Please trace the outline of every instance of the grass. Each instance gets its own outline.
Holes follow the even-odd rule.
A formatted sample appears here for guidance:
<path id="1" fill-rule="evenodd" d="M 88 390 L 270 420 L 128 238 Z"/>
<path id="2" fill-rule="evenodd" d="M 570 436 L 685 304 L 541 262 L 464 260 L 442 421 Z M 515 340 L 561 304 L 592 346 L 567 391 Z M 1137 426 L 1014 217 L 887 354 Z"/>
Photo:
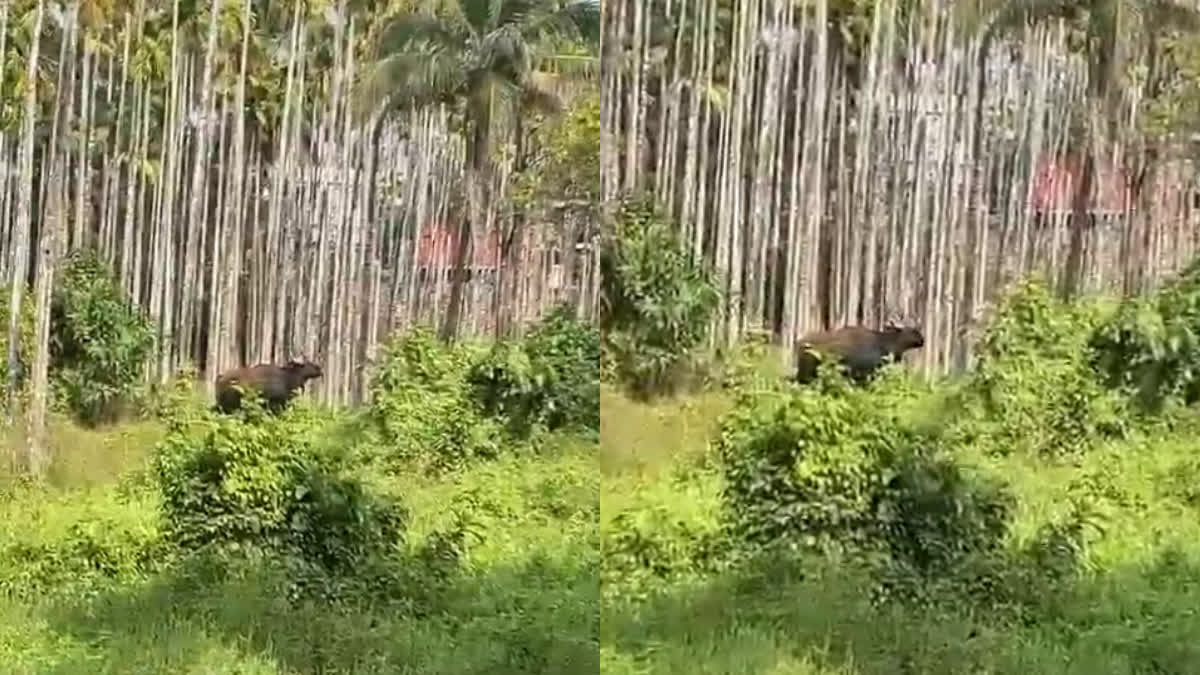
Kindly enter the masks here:
<path id="1" fill-rule="evenodd" d="M 1023 621 L 992 614 L 968 603 L 919 609 L 870 603 L 871 576 L 854 558 L 754 559 L 734 565 L 706 565 L 702 544 L 719 536 L 721 479 L 705 447 L 713 416 L 733 405 L 725 395 L 711 393 L 646 407 L 609 392 L 604 400 L 604 422 L 617 431 L 601 434 L 601 464 L 607 468 L 601 523 L 609 564 L 621 568 L 609 576 L 619 588 L 606 588 L 607 611 L 601 635 L 603 671 L 613 673 L 790 673 L 794 674 L 995 673 L 1129 674 L 1200 672 L 1200 533 L 1200 460 L 1194 459 L 1194 442 L 1185 434 L 1142 437 L 1111 443 L 1076 461 L 1055 464 L 1014 456 L 995 459 L 964 448 L 958 458 L 972 470 L 1006 479 L 1018 501 L 1008 545 L 1018 548 L 1068 513 L 1073 500 L 1086 495 L 1099 529 L 1073 577 Z"/>
<path id="2" fill-rule="evenodd" d="M 52 486 L 63 489 L 102 485 L 115 482 L 125 472 L 144 463 L 151 449 L 164 433 L 161 423 L 155 420 L 138 421 L 91 429 L 84 428 L 57 414 L 52 416 L 48 428 L 47 445 L 51 460 L 46 481 Z M 0 471 L 0 480 L 9 475 L 25 444 L 23 424 L 16 424 L 16 431 L 8 434 L 4 451 L 6 471 Z"/>
<path id="3" fill-rule="evenodd" d="M 1200 464 L 1189 436 L 1181 432 L 1114 441 L 1075 461 L 1052 463 L 1015 456 L 996 458 L 963 448 L 958 459 L 975 471 L 1005 478 L 1018 501 L 1009 544 L 1018 548 L 1067 515 L 1073 500 L 1086 496 L 1100 528 L 1074 575 L 1022 622 L 965 603 L 920 609 L 871 603 L 872 576 L 859 559 L 760 557 L 730 561 L 715 553 L 721 542 L 721 474 L 708 445 L 720 417 L 735 405 L 730 395 L 714 391 L 645 405 L 605 390 L 600 445 L 569 437 L 541 454 L 515 454 L 437 478 L 405 472 L 389 479 L 412 513 L 405 548 L 415 556 L 460 521 L 472 532 L 462 560 L 444 581 L 395 598 L 369 593 L 334 603 L 289 602 L 289 578 L 273 559 L 251 559 L 220 574 L 196 559 L 141 565 L 159 537 L 158 498 L 141 477 L 150 447 L 163 431 L 151 423 L 85 431 L 56 420 L 54 479 L 47 487 L 13 486 L 0 499 L 0 672 L 24 673 L 525 673 L 877 675 L 904 673 L 1075 674 L 1200 673 Z M 914 406 L 914 414 L 929 415 L 933 400 Z"/>
<path id="4" fill-rule="evenodd" d="M 79 453 L 66 452 L 59 458 L 62 480 L 43 488 L 17 487 L 0 500 L 0 671 L 7 673 L 557 673 L 596 672 L 600 666 L 596 640 L 599 600 L 597 527 L 599 478 L 593 445 L 569 437 L 540 455 L 510 456 L 434 480 L 418 475 L 400 475 L 392 486 L 414 515 L 405 545 L 414 554 L 463 514 L 475 536 L 469 539 L 464 558 L 442 583 L 412 590 L 411 596 L 397 599 L 369 596 L 328 604 L 288 602 L 288 576 L 271 559 L 251 560 L 219 575 L 196 560 L 176 561 L 144 574 L 134 563 L 141 550 L 151 550 L 158 535 L 157 496 L 139 480 L 147 455 L 125 447 L 137 433 L 153 438 L 151 430 L 134 427 L 91 431 L 58 429 L 55 436 L 81 441 Z M 104 466 L 99 478 L 83 477 L 84 466 Z"/>

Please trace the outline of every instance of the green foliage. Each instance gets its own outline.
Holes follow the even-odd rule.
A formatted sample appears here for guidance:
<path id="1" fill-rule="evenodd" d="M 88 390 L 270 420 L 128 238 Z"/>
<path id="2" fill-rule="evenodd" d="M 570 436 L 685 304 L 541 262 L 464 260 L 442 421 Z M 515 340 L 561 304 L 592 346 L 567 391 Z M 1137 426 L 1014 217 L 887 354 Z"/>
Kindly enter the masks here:
<path id="1" fill-rule="evenodd" d="M 575 318 L 570 306 L 562 305 L 553 309 L 519 342 L 500 342 L 482 359 L 472 365 L 467 376 L 474 398 L 484 413 L 505 419 L 510 432 L 525 438 L 535 425 L 551 430 L 566 428 L 599 431 L 599 386 L 602 346 L 598 329 Z"/>
<path id="2" fill-rule="evenodd" d="M 720 350 L 705 369 L 707 377 L 706 385 L 711 388 L 720 388 L 736 392 L 757 389 L 781 387 L 789 376 L 781 362 L 779 350 L 772 345 L 772 334 L 767 331 L 750 332 L 741 340 L 728 349 Z"/>
<path id="3" fill-rule="evenodd" d="M 644 396 L 670 392 L 676 387 L 694 352 L 705 338 L 720 298 L 713 276 L 707 268 L 691 259 L 660 212 L 650 202 L 627 202 L 622 207 L 613 232 L 601 256 L 602 300 L 601 328 L 616 363 L 617 372 L 636 394 Z"/>
<path id="4" fill-rule="evenodd" d="M 724 423 L 718 443 L 725 467 L 728 498 L 736 532 L 750 540 L 763 543 L 785 536 L 796 537 L 813 546 L 860 542 L 870 534 L 874 498 L 890 480 L 890 467 L 912 440 L 879 408 L 863 405 L 863 398 L 848 391 L 848 398 L 828 397 L 815 392 L 801 391 L 794 395 L 773 392 L 762 394 L 754 403 L 738 407 Z"/>
<path id="5" fill-rule="evenodd" d="M 250 402 L 251 420 L 222 416 L 215 419 L 201 420 L 172 431 L 155 449 L 154 474 L 161 491 L 168 538 L 186 550 L 249 546 L 289 553 L 331 571 L 352 571 L 356 565 L 373 556 L 386 553 L 401 543 L 408 512 L 398 502 L 373 492 L 354 471 L 357 462 L 341 441 L 321 435 L 328 421 L 306 410 L 290 410 L 283 416 L 265 416 Z"/>
<path id="6" fill-rule="evenodd" d="M 1141 132 L 1154 142 L 1177 143 L 1187 148 L 1187 154 L 1194 156 L 1196 148 L 1191 140 L 1196 132 L 1200 131 L 1200 60 L 1200 47 L 1195 38 L 1194 30 L 1184 29 L 1157 21 L 1151 39 L 1155 41 L 1156 57 L 1152 70 L 1149 66 L 1131 68 L 1129 76 L 1142 86 L 1148 86 L 1152 94 L 1141 102 L 1141 113 L 1138 117 Z M 1164 9 L 1180 6 L 1164 3 L 1153 7 Z M 1189 8 L 1184 14 L 1191 14 L 1193 24 L 1195 16 Z M 1151 15 L 1150 20 L 1159 18 Z"/>
<path id="7" fill-rule="evenodd" d="M 33 347 L 35 340 L 35 307 L 28 289 L 22 289 L 22 293 L 19 326 L 20 341 L 18 347 L 18 361 L 19 365 L 18 382 L 18 395 L 21 400 L 27 395 L 28 374 L 32 365 Z M 3 362 L 2 371 L 5 375 L 4 382 L 0 384 L 0 402 L 7 406 L 8 394 L 7 385 L 9 336 L 8 332 L 11 286 L 0 287 L 0 358 Z"/>
<path id="8" fill-rule="evenodd" d="M 57 400 L 86 424 L 112 420 L 117 414 L 117 404 L 130 398 L 134 393 L 154 344 L 154 329 L 148 319 L 138 312 L 121 290 L 108 267 L 94 252 L 76 252 L 66 261 L 61 282 L 55 292 L 52 304 L 50 349 L 53 385 Z"/>
<path id="9" fill-rule="evenodd" d="M 462 105 L 464 126 L 483 124 L 486 137 L 495 105 L 503 104 L 516 116 L 534 109 L 557 108 L 558 97 L 534 76 L 539 59 L 596 44 L 599 36 L 599 3 L 576 3 L 566 8 L 552 0 L 463 0 L 456 10 L 428 12 L 411 6 L 388 18 L 374 38 L 376 67 L 369 68 L 361 83 L 360 97 L 373 107 L 382 102 L 389 111 L 433 103 Z M 494 93 L 497 86 L 522 95 L 496 97 Z M 472 161 L 477 162 L 486 155 L 478 153 Z M 516 52 L 527 56 L 513 59 Z"/>
<path id="10" fill-rule="evenodd" d="M 771 549 L 785 543 L 825 552 L 853 552 L 882 563 L 877 569 L 887 593 L 912 598 L 911 589 L 927 579 L 955 578 L 978 562 L 993 558 L 1007 534 L 1014 502 L 1005 486 L 970 475 L 948 451 L 937 431 L 920 430 L 910 422 L 912 390 L 902 379 L 886 378 L 865 388 L 853 387 L 829 365 L 821 366 L 817 388 L 802 388 L 792 393 L 764 392 L 749 396 L 724 422 L 717 444 L 724 466 L 726 514 L 733 533 L 757 548 Z"/>
<path id="11" fill-rule="evenodd" d="M 577 200 L 588 203 L 598 203 L 600 195 L 600 174 L 598 149 L 601 135 L 599 95 L 592 94 L 575 101 L 563 116 L 550 119 L 534 130 L 529 144 L 532 151 L 528 169 L 517 177 L 514 187 L 514 200 L 517 205 L 527 208 L 539 200 Z"/>
<path id="12" fill-rule="evenodd" d="M 939 453 L 938 439 L 904 422 L 906 393 L 887 389 L 897 386 L 888 381 L 863 389 L 848 386 L 845 379 L 823 365 L 816 389 L 806 388 L 790 393 L 764 392 L 751 396 L 724 421 L 718 443 L 726 473 L 727 493 L 736 532 L 750 540 L 763 543 L 782 537 L 793 537 L 819 547 L 871 544 L 874 540 L 892 542 L 893 552 L 925 568 L 948 557 L 944 552 L 971 545 L 973 536 L 959 536 L 981 523 L 991 523 L 1000 498 L 986 499 L 976 505 L 969 487 Z"/>
<path id="13" fill-rule="evenodd" d="M 7 525 L 0 526 L 0 598 L 44 596 L 68 598 L 94 597 L 98 589 L 107 584 L 131 581 L 162 567 L 172 556 L 161 546 L 152 491 L 130 490 L 119 484 L 92 491 L 61 495 L 38 489 L 19 492 L 0 506 L 0 516 Z"/>
<path id="14" fill-rule="evenodd" d="M 1132 298 L 1125 301 L 1111 318 L 1098 327 L 1089 344 L 1093 354 L 1093 362 L 1108 385 L 1134 395 L 1143 410 L 1157 413 L 1172 400 L 1190 404 L 1200 399 L 1200 259 L 1190 264 L 1176 280 L 1162 288 L 1153 298 Z"/>
<path id="15" fill-rule="evenodd" d="M 461 345 L 445 346 L 427 328 L 419 327 L 407 333 L 395 336 L 383 346 L 370 386 L 371 400 L 367 412 L 391 458 L 400 462 L 416 461 L 433 470 L 447 470 L 460 467 L 475 459 L 496 457 L 501 451 L 502 428 L 498 422 L 481 414 L 471 396 L 465 378 L 474 357 L 471 349 Z"/>
<path id="16" fill-rule="evenodd" d="M 198 374 L 194 368 L 187 367 L 180 370 L 165 384 L 152 383 L 148 388 L 142 402 L 141 410 L 144 417 L 165 421 L 174 428 L 181 427 L 196 418 L 205 415 L 211 405 L 211 401 L 199 395 L 197 380 Z"/>
<path id="17" fill-rule="evenodd" d="M 1009 527 L 1009 518 L 1016 505 L 1012 495 L 998 482 L 968 475 L 958 463 L 945 454 L 934 455 L 908 454 L 893 467 L 894 474 L 878 499 L 878 525 L 894 559 L 914 568 L 924 576 L 951 576 L 966 559 L 981 553 L 988 554 L 996 552 Z"/>
<path id="18" fill-rule="evenodd" d="M 1095 308 L 1084 305 L 1066 305 L 1055 299 L 1041 281 L 1033 278 L 1019 284 L 999 302 L 978 346 L 978 363 L 967 384 L 967 413 L 960 422 L 961 442 L 982 441 L 991 452 L 1005 453 L 1014 451 L 1052 456 L 1070 455 L 1090 448 L 1100 439 L 1124 435 L 1129 430 L 1127 405 L 1123 397 L 1106 390 L 1090 366 L 1087 345 L 1098 318 Z"/>

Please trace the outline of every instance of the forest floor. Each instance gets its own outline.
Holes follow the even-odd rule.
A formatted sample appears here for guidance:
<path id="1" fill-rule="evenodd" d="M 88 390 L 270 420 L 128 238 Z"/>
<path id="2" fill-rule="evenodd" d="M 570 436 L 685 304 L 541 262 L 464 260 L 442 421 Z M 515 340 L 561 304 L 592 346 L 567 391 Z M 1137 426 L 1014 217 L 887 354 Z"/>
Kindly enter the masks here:
<path id="1" fill-rule="evenodd" d="M 1005 479 L 1018 501 L 1009 536 L 1024 541 L 1069 510 L 1073 491 L 1085 483 L 1107 496 L 1097 517 L 1103 533 L 1093 538 L 1077 573 L 1051 609 L 1020 622 L 1001 620 L 963 600 L 953 609 L 874 607 L 870 595 L 871 579 L 851 560 L 807 559 L 803 565 L 754 560 L 723 572 L 704 572 L 691 562 L 703 558 L 701 544 L 720 537 L 721 481 L 718 461 L 707 442 L 718 430 L 718 417 L 735 405 L 727 394 L 710 392 L 651 405 L 636 403 L 610 391 L 602 398 L 602 536 L 612 553 L 639 550 L 653 569 L 643 579 L 607 593 L 607 613 L 601 637 L 603 673 L 737 673 L 877 675 L 991 673 L 1038 674 L 1200 673 L 1200 484 L 1200 462 L 1194 438 L 1183 435 L 1111 443 L 1074 462 L 1049 463 L 1023 457 L 991 458 L 963 448 L 958 457 L 973 470 Z"/>
<path id="2" fill-rule="evenodd" d="M 423 598 L 419 611 L 399 612 L 394 603 L 374 602 L 367 592 L 356 602 L 287 602 L 274 569 L 249 566 L 218 576 L 184 566 L 153 575 L 123 574 L 128 550 L 145 549 L 144 543 L 159 536 L 158 502 L 153 490 L 140 490 L 153 442 L 163 433 L 157 424 L 139 424 L 87 432 L 60 422 L 54 433 L 55 459 L 49 488 L 8 487 L 0 497 L 0 669 L 6 675 L 57 673 L 222 673 L 584 673 L 597 671 L 596 621 L 600 586 L 594 571 L 599 555 L 596 533 L 598 489 L 594 444 L 568 438 L 538 456 L 500 458 L 436 480 L 416 476 L 395 478 L 411 515 L 405 546 L 416 549 L 459 514 L 467 514 L 474 536 L 460 570 L 433 596 Z M 63 568 L 79 568 L 71 588 L 32 594 L 20 591 L 63 573 Z"/>
<path id="3" fill-rule="evenodd" d="M 960 459 L 973 470 L 1003 477 L 1019 500 L 1009 536 L 1025 540 L 1070 509 L 1072 491 L 1083 483 L 1106 495 L 1101 528 L 1059 604 L 1021 622 L 997 618 L 965 601 L 954 609 L 872 604 L 870 576 L 852 561 L 813 557 L 802 564 L 750 560 L 715 572 L 701 564 L 705 547 L 721 538 L 721 468 L 708 443 L 734 402 L 725 392 L 701 393 L 649 405 L 604 391 L 600 445 L 569 437 L 539 455 L 507 456 L 434 479 L 413 475 L 395 478 L 412 515 L 405 545 L 415 550 L 457 517 L 466 515 L 474 534 L 460 568 L 437 593 L 409 612 L 365 594 L 356 602 L 288 602 L 273 568 L 248 566 L 220 575 L 185 565 L 154 574 L 125 573 L 161 532 L 156 493 L 142 488 L 152 445 L 164 432 L 153 422 L 88 432 L 59 421 L 54 430 L 55 465 L 45 489 L 9 485 L 0 490 L 0 667 L 4 673 L 665 673 L 889 674 L 904 673 L 1200 673 L 1200 463 L 1192 438 L 1182 435 L 1113 442 L 1071 462 L 989 457 L 964 447 Z M 75 575 L 70 584 L 44 589 L 66 570 Z"/>

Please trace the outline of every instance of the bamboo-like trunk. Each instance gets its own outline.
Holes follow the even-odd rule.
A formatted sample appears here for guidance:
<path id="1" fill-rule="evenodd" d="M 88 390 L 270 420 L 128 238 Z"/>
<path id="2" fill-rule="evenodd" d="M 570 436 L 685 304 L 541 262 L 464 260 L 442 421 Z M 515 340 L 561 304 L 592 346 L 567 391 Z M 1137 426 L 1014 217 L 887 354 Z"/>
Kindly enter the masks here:
<path id="1" fill-rule="evenodd" d="M 8 401 L 6 416 L 8 426 L 12 425 L 18 403 L 18 389 L 23 375 L 20 357 L 21 333 L 21 306 L 26 284 L 31 217 L 29 208 L 18 208 L 10 255 L 10 293 L 8 339 Z M 26 89 L 23 111 L 23 123 L 20 153 L 19 203 L 26 206 L 32 202 L 34 175 L 34 135 L 36 127 L 37 82 L 37 66 L 39 55 L 41 29 L 45 11 L 44 0 L 37 0 L 25 79 L 29 84 Z M 37 475 L 45 466 L 45 458 L 34 454 L 41 449 L 31 445 L 27 462 L 29 469 Z"/>

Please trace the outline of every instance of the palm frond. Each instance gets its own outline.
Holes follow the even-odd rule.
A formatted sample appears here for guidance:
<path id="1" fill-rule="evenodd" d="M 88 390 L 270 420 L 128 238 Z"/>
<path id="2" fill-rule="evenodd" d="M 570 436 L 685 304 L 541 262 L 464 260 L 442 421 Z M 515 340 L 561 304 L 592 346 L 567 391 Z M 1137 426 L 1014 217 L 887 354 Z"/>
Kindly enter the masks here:
<path id="1" fill-rule="evenodd" d="M 515 80 L 531 69 L 531 57 L 528 45 L 518 29 L 511 25 L 504 25 L 485 34 L 479 42 L 475 54 L 474 63 L 478 69 L 498 74 L 503 74 Z"/>
<path id="2" fill-rule="evenodd" d="M 1144 20 L 1147 30 L 1153 35 L 1163 29 L 1172 29 L 1190 32 L 1200 31 L 1200 9 L 1191 4 L 1186 4 L 1169 0 L 1154 0 L 1143 7 Z"/>
<path id="3" fill-rule="evenodd" d="M 557 76 L 569 77 L 588 80 L 594 79 L 600 74 L 600 60 L 598 56 L 591 54 L 582 54 L 560 53 L 542 54 L 534 54 L 532 66 L 535 72 L 543 72 L 552 73 Z"/>
<path id="4" fill-rule="evenodd" d="M 1019 29 L 1026 25 L 1038 23 L 1058 18 L 1072 20 L 1083 16 L 1087 9 L 1086 0 L 1012 0 L 994 13 L 986 23 L 985 36 L 990 37 Z"/>
<path id="5" fill-rule="evenodd" d="M 466 80 L 462 62 L 455 53 L 442 49 L 428 49 L 397 53 L 384 58 L 375 64 L 364 78 L 361 93 L 367 101 L 387 101 L 394 107 L 413 107 L 448 100 L 458 95 L 465 86 Z"/>
<path id="6" fill-rule="evenodd" d="M 497 25 L 496 19 L 503 10 L 503 4 L 508 0 L 456 0 L 459 13 L 472 32 L 477 36 L 483 35 Z"/>
<path id="7" fill-rule="evenodd" d="M 521 23 L 523 35 L 532 42 L 571 43 L 581 42 L 590 46 L 599 44 L 600 32 L 600 8 L 597 0 L 574 0 L 561 7 L 551 7 L 526 15 Z"/>
<path id="8" fill-rule="evenodd" d="M 466 37 L 453 24 L 433 15 L 418 13 L 397 15 L 386 22 L 376 41 L 375 49 L 377 56 L 384 57 L 395 53 L 412 51 L 414 43 L 438 44 L 451 49 L 461 49 L 465 47 Z"/>

